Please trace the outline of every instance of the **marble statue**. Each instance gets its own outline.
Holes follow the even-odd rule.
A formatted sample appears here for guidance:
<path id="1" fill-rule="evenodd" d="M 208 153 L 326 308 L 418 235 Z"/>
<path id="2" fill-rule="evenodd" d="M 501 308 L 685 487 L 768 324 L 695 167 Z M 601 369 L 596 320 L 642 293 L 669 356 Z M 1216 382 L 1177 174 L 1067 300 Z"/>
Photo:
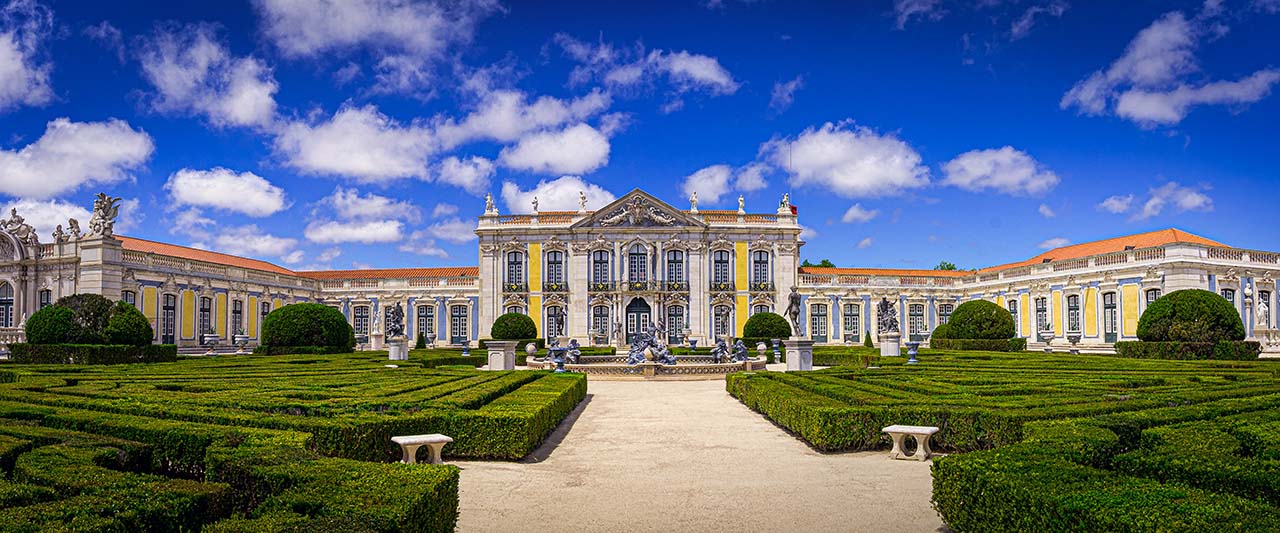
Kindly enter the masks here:
<path id="1" fill-rule="evenodd" d="M 52 235 L 55 243 L 65 243 L 68 239 L 68 235 L 64 232 L 62 224 L 56 226 L 55 230 Z"/>
<path id="2" fill-rule="evenodd" d="M 404 335 L 405 331 L 404 317 L 405 315 L 404 310 L 401 304 L 397 303 L 394 307 L 389 309 L 385 330 L 386 337 L 399 337 Z"/>
<path id="3" fill-rule="evenodd" d="M 94 202 L 94 208 L 92 217 L 90 221 L 90 235 L 99 235 L 105 237 L 112 237 L 114 224 L 119 212 L 119 205 L 122 199 L 118 197 L 111 197 L 104 193 L 99 193 Z"/>
<path id="4" fill-rule="evenodd" d="M 496 207 L 491 193 L 486 193 L 485 198 L 485 213 L 496 213 Z"/>
<path id="5" fill-rule="evenodd" d="M 16 208 L 12 208 L 9 220 L 0 222 L 0 227 L 11 234 L 22 243 L 33 245 L 38 244 L 38 237 L 34 228 L 30 225 L 25 223 L 25 219 L 17 213 Z"/>
<path id="6" fill-rule="evenodd" d="M 744 198 L 741 194 L 738 199 L 738 212 L 740 213 L 744 213 L 745 211 L 745 203 Z"/>
<path id="7" fill-rule="evenodd" d="M 568 345 L 567 358 L 570 363 L 574 364 L 578 364 L 581 353 L 580 345 L 576 339 L 571 339 Z"/>
<path id="8" fill-rule="evenodd" d="M 691 206 L 691 211 L 695 213 L 698 209 L 698 200 L 697 191 L 693 191 L 689 199 Z"/>
<path id="9" fill-rule="evenodd" d="M 790 320 L 793 332 L 793 337 L 800 337 L 803 335 L 800 321 L 801 309 L 801 296 L 798 291 L 797 287 L 792 286 L 788 299 L 788 305 L 785 311 L 787 317 Z"/>
<path id="10" fill-rule="evenodd" d="M 1264 300 L 1259 300 L 1257 307 L 1257 316 L 1259 324 L 1261 325 L 1261 329 L 1270 329 L 1270 311 L 1268 303 Z"/>
<path id="11" fill-rule="evenodd" d="M 537 196 L 534 196 L 531 203 L 532 203 L 533 211 L 535 213 L 539 212 L 539 202 Z"/>
<path id="12" fill-rule="evenodd" d="M 723 363 L 729 356 L 729 349 L 723 338 L 718 338 L 711 352 L 712 360 L 713 363 Z"/>
<path id="13" fill-rule="evenodd" d="M 739 339 L 735 342 L 731 359 L 732 362 L 744 362 L 750 359 L 747 349 L 743 340 Z"/>
<path id="14" fill-rule="evenodd" d="M 781 202 L 781 207 L 789 209 L 791 205 L 790 202 L 789 197 L 789 193 L 784 193 L 784 195 Z"/>
<path id="15" fill-rule="evenodd" d="M 70 218 L 68 221 L 68 229 L 70 237 L 74 240 L 79 240 L 82 236 L 82 232 L 78 220 L 74 218 Z"/>
<path id="16" fill-rule="evenodd" d="M 587 197 L 583 191 L 579 191 L 579 212 L 586 212 Z"/>
<path id="17" fill-rule="evenodd" d="M 899 328 L 896 307 L 889 301 L 885 298 L 882 298 L 877 307 L 878 321 L 878 331 L 881 333 L 899 333 Z"/>
<path id="18" fill-rule="evenodd" d="M 633 341 L 626 361 L 626 365 L 635 365 L 646 361 L 644 353 L 646 349 L 650 351 L 655 362 L 667 365 L 676 365 L 676 358 L 659 339 L 656 328 L 650 326 L 647 331 L 638 332 Z"/>

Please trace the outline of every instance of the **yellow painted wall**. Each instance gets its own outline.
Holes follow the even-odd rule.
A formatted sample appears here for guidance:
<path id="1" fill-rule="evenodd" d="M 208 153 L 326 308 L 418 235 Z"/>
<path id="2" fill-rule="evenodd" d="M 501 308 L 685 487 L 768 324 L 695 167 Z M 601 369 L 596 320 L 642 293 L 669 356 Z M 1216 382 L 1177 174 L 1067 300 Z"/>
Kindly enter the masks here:
<path id="1" fill-rule="evenodd" d="M 142 307 L 141 311 L 151 324 L 158 330 L 156 319 L 157 315 L 157 292 L 155 287 L 144 287 L 142 290 Z"/>
<path id="2" fill-rule="evenodd" d="M 225 293 L 220 293 L 215 296 L 214 304 L 215 308 L 214 316 L 216 317 L 214 327 L 216 333 L 221 336 L 225 336 L 225 330 L 227 318 L 227 297 Z"/>
<path id="3" fill-rule="evenodd" d="M 529 274 L 528 284 L 530 292 L 541 292 L 541 270 L 542 266 L 541 243 L 529 243 L 528 248 Z"/>
<path id="4" fill-rule="evenodd" d="M 193 291 L 185 290 L 181 294 L 181 335 L 183 339 L 191 339 L 195 337 L 196 318 L 195 301 L 195 297 Z"/>
<path id="5" fill-rule="evenodd" d="M 736 298 L 736 319 L 735 336 L 741 337 L 743 334 L 745 324 L 749 317 L 749 306 L 748 297 L 745 295 L 738 295 Z"/>
<path id="6" fill-rule="evenodd" d="M 542 311 L 541 296 L 539 295 L 530 295 L 529 302 L 528 316 L 531 318 L 535 325 L 538 337 L 542 337 L 543 335 Z"/>
<path id="7" fill-rule="evenodd" d="M 1061 291 L 1052 291 L 1052 298 L 1053 302 L 1052 307 L 1052 316 L 1051 318 L 1055 335 L 1059 337 L 1063 337 L 1064 323 L 1065 321 L 1063 311 L 1064 306 L 1063 295 Z"/>
<path id="8" fill-rule="evenodd" d="M 740 291 L 747 290 L 748 286 L 748 243 L 744 242 L 737 242 L 735 245 L 736 267 L 735 272 L 735 290 Z M 745 317 L 744 310 L 745 304 L 739 302 L 738 307 L 738 317 Z M 745 318 L 740 318 L 739 324 L 745 323 Z M 739 299 L 745 302 L 745 297 Z"/>
<path id="9" fill-rule="evenodd" d="M 1002 295 L 1000 295 L 996 297 L 995 303 L 1001 307 L 1007 309 L 1005 297 Z"/>
<path id="10" fill-rule="evenodd" d="M 1021 315 L 1022 329 L 1024 336 L 1029 336 L 1034 337 L 1035 333 L 1032 328 L 1032 324 L 1031 319 L 1033 314 L 1029 308 L 1029 294 L 1023 294 L 1020 296 L 1019 311 Z"/>
<path id="11" fill-rule="evenodd" d="M 281 299 L 278 298 L 273 300 L 273 304 L 272 308 L 273 310 L 281 308 L 283 303 Z"/>
<path id="12" fill-rule="evenodd" d="M 1137 285 L 1132 284 L 1121 287 L 1122 309 L 1123 336 L 1135 336 L 1140 315 L 1138 311 L 1139 299 L 1139 289 Z"/>
<path id="13" fill-rule="evenodd" d="M 260 311 L 258 308 L 258 298 L 254 296 L 249 296 L 248 299 L 247 308 L 245 311 L 247 315 L 247 322 L 246 334 L 250 335 L 252 338 L 256 338 L 258 333 L 257 326 L 258 318 Z"/>
<path id="14" fill-rule="evenodd" d="M 1084 334 L 1089 337 L 1094 337 L 1098 335 L 1097 320 L 1098 309 L 1097 308 L 1098 303 L 1097 290 L 1091 287 L 1085 290 L 1084 299 Z"/>

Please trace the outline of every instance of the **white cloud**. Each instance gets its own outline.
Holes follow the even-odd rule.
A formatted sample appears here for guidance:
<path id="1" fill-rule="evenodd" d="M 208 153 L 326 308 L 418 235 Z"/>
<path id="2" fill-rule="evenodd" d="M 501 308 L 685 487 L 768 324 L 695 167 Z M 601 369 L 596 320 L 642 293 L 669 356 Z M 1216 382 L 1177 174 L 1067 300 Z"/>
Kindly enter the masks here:
<path id="1" fill-rule="evenodd" d="M 768 164 L 757 162 L 753 162 L 738 169 L 734 181 L 734 185 L 737 190 L 745 192 L 750 192 L 766 188 L 768 184 L 764 176 L 773 170 Z"/>
<path id="2" fill-rule="evenodd" d="M 122 32 L 108 21 L 105 20 L 96 25 L 87 26 L 83 31 L 83 34 L 97 42 L 102 46 L 112 51 L 116 55 L 119 62 L 123 64 L 126 59 L 126 51 Z"/>
<path id="3" fill-rule="evenodd" d="M 599 186 L 585 181 L 577 176 L 564 176 L 551 181 L 542 180 L 532 189 L 523 191 L 518 184 L 508 181 L 503 182 L 501 195 L 510 213 L 532 213 L 532 201 L 535 196 L 539 199 L 539 211 L 577 211 L 580 191 L 586 194 L 588 210 L 598 209 L 615 200 L 616 196 Z"/>
<path id="4" fill-rule="evenodd" d="M 430 238 L 430 232 L 426 230 L 419 230 L 412 233 L 409 239 L 398 247 L 399 251 L 418 255 L 436 257 L 444 259 L 449 257 L 448 253 L 437 245 L 435 240 Z"/>
<path id="5" fill-rule="evenodd" d="M 334 260 L 342 254 L 342 250 L 337 247 L 333 247 L 324 250 L 316 256 L 316 260 L 320 262 L 328 262 Z"/>
<path id="6" fill-rule="evenodd" d="M 699 201 L 709 204 L 714 204 L 719 202 L 723 196 L 730 192 L 730 181 L 732 170 L 728 165 L 713 165 L 699 170 L 686 177 L 682 186 L 682 191 L 686 197 L 691 196 L 694 192 L 698 193 Z"/>
<path id="7" fill-rule="evenodd" d="M 363 183 L 385 183 L 404 178 L 428 178 L 427 159 L 434 150 L 430 131 L 418 124 L 403 126 L 380 112 L 372 105 L 361 107 L 345 106 L 330 119 L 314 125 L 298 122 L 287 125 L 275 141 L 275 149 L 288 165 L 304 173 L 348 177 Z"/>
<path id="8" fill-rule="evenodd" d="M 564 100 L 548 96 L 541 96 L 529 103 L 527 94 L 517 90 L 490 90 L 487 83 L 479 83 L 480 103 L 460 121 L 452 119 L 436 119 L 435 134 L 444 148 L 452 148 L 473 140 L 491 140 L 505 143 L 515 141 L 532 132 L 559 127 L 565 124 L 583 121 L 608 109 L 612 101 L 608 94 L 596 89 L 586 95 L 570 100 Z"/>
<path id="9" fill-rule="evenodd" d="M 945 176 L 943 183 L 974 192 L 990 190 L 1013 195 L 1039 196 L 1051 190 L 1060 182 L 1059 177 L 1027 154 L 1008 146 L 998 149 L 974 150 L 961 155 L 943 165 Z"/>
<path id="10" fill-rule="evenodd" d="M 847 209 L 841 218 L 842 222 L 847 223 L 864 223 L 874 219 L 879 215 L 879 210 L 869 210 L 862 207 L 860 203 L 856 203 Z"/>
<path id="11" fill-rule="evenodd" d="M 216 222 L 212 219 L 204 216 L 203 211 L 198 208 L 179 210 L 173 217 L 168 231 L 172 234 L 184 234 L 196 239 L 206 240 L 212 237 L 211 229 L 217 226 Z"/>
<path id="12" fill-rule="evenodd" d="M 1061 17 L 1069 7 L 1068 3 L 1062 0 L 1054 0 L 1042 5 L 1035 5 L 1031 6 L 1017 19 L 1012 24 L 1010 30 L 1010 40 L 1017 40 L 1025 37 L 1029 35 L 1035 23 L 1036 17 L 1042 15 L 1046 15 L 1056 17 Z"/>
<path id="13" fill-rule="evenodd" d="M 5 204 L 0 212 L 4 219 L 8 218 L 12 209 L 16 209 L 19 215 L 25 219 L 25 223 L 33 226 L 41 242 L 48 243 L 53 241 L 52 234 L 58 225 L 63 226 L 64 232 L 68 230 L 68 219 L 75 218 L 81 225 L 83 231 L 88 231 L 88 222 L 92 214 L 84 207 L 71 202 L 55 199 L 42 200 L 24 199 L 18 199 Z"/>
<path id="14" fill-rule="evenodd" d="M 446 203 L 439 203 L 433 208 L 431 216 L 433 218 L 440 218 L 446 216 L 453 215 L 459 212 L 459 207 L 455 205 Z"/>
<path id="15" fill-rule="evenodd" d="M 795 92 L 804 86 L 803 76 L 798 76 L 788 82 L 775 82 L 771 93 L 770 108 L 780 114 L 790 108 L 794 101 Z"/>
<path id="16" fill-rule="evenodd" d="M 932 20 L 939 20 L 946 14 L 945 10 L 941 8 L 941 0 L 894 0 L 894 10 L 896 17 L 896 24 L 898 29 L 903 29 L 910 19 L 914 17 Z"/>
<path id="17" fill-rule="evenodd" d="M 1178 212 L 1197 211 L 1208 212 L 1213 210 L 1213 200 L 1202 192 L 1201 188 L 1183 186 L 1175 182 L 1169 182 L 1161 186 L 1149 190 L 1150 197 L 1143 203 L 1141 210 L 1133 215 L 1130 220 L 1135 221 L 1145 220 L 1160 214 L 1165 208 L 1170 206 Z"/>
<path id="18" fill-rule="evenodd" d="M 173 207 L 186 206 L 212 207 L 257 217 L 264 217 L 284 210 L 287 206 L 284 190 L 252 172 L 237 173 L 225 168 L 217 167 L 210 170 L 181 169 L 170 176 L 164 187 L 172 195 Z"/>
<path id="19" fill-rule="evenodd" d="M 846 121 L 838 124 L 828 122 L 818 128 L 810 127 L 795 138 L 774 139 L 763 144 L 760 149 L 761 157 L 777 167 L 789 169 L 791 185 L 795 187 L 813 186 L 823 188 L 836 195 L 847 198 L 893 196 L 928 185 L 929 170 L 921 164 L 921 156 L 906 143 L 889 134 L 881 135 L 867 128 L 854 126 L 851 122 Z"/>
<path id="20" fill-rule="evenodd" d="M 1046 218 L 1052 218 L 1056 216 L 1056 214 L 1052 208 L 1046 204 L 1042 204 L 1038 207 L 1038 211 L 1040 215 Z"/>
<path id="21" fill-rule="evenodd" d="M 477 239 L 475 232 L 476 226 L 474 222 L 466 221 L 456 217 L 437 222 L 428 227 L 427 229 L 431 236 L 456 244 L 460 244 L 472 241 Z"/>
<path id="22" fill-rule="evenodd" d="M 684 104 L 679 95 L 695 92 L 716 96 L 734 94 L 740 85 L 715 57 L 683 51 L 670 51 L 655 49 L 646 52 L 644 46 L 638 43 L 633 48 L 620 48 L 604 42 L 593 44 L 578 40 L 566 34 L 558 34 L 553 38 L 567 56 L 579 64 L 570 74 L 570 84 L 576 85 L 595 80 L 616 91 L 639 91 L 655 86 L 659 80 L 665 80 L 673 95 L 672 100 L 664 104 L 664 112 L 672 112 Z"/>
<path id="23" fill-rule="evenodd" d="M 1270 68 L 1261 70 L 1235 81 L 1201 81 L 1205 76 L 1197 76 L 1195 81 L 1190 81 L 1191 75 L 1200 73 L 1201 67 L 1194 53 L 1204 36 L 1214 38 L 1229 30 L 1226 26 L 1213 20 L 1222 10 L 1217 2 L 1206 2 L 1203 11 L 1192 19 L 1177 11 L 1164 14 L 1136 35 L 1127 47 L 1124 54 L 1105 69 L 1096 71 L 1074 85 L 1060 100 L 1061 109 L 1075 108 L 1080 114 L 1093 115 L 1113 114 L 1132 121 L 1145 128 L 1178 124 L 1196 105 L 1225 105 L 1237 108 L 1257 101 L 1269 95 L 1271 86 L 1280 81 L 1280 70 Z"/>
<path id="24" fill-rule="evenodd" d="M 274 122 L 276 114 L 275 92 L 279 89 L 270 68 L 254 57 L 233 57 L 226 46 L 218 41 L 214 28 L 207 24 L 194 24 L 181 27 L 165 26 L 145 41 L 140 55 L 143 75 L 157 90 L 151 107 L 162 112 L 187 112 L 205 115 L 215 126 L 244 126 L 267 127 Z"/>
<path id="25" fill-rule="evenodd" d="M 141 130 L 134 130 L 126 122 L 116 119 L 85 123 L 73 122 L 66 118 L 57 118 L 47 124 L 46 130 L 39 139 L 17 151 L 0 150 L 0 193 L 19 197 L 42 198 L 56 196 L 89 185 L 98 184 L 107 185 L 131 179 L 128 171 L 139 167 L 148 160 L 154 149 L 151 137 Z"/>
<path id="26" fill-rule="evenodd" d="M 45 47 L 54 30 L 52 10 L 34 0 L 12 0 L 0 10 L 0 112 L 20 106 L 41 106 L 51 101 L 54 95 L 49 80 L 54 65 L 48 58 L 49 54 Z"/>
<path id="27" fill-rule="evenodd" d="M 418 221 L 421 216 L 420 210 L 410 202 L 397 200 L 372 193 L 361 195 L 357 189 L 348 189 L 338 186 L 332 194 L 318 201 L 318 215 L 334 215 L 345 220 L 399 220 Z"/>
<path id="28" fill-rule="evenodd" d="M 818 236 L 818 232 L 810 227 L 801 225 L 801 231 L 798 237 L 802 240 L 809 241 Z"/>
<path id="29" fill-rule="evenodd" d="M 873 237 L 865 237 L 857 243 L 856 247 L 860 249 L 865 249 L 870 247 L 873 243 Z"/>
<path id="30" fill-rule="evenodd" d="M 1129 210 L 1134 199 L 1134 194 L 1124 195 L 1114 195 L 1109 197 L 1102 202 L 1098 204 L 1097 209 L 1114 214 L 1122 213 Z"/>
<path id="31" fill-rule="evenodd" d="M 1071 244 L 1071 241 L 1062 237 L 1056 237 L 1045 240 L 1038 244 L 1038 247 L 1042 249 L 1051 249 L 1063 247 Z"/>
<path id="32" fill-rule="evenodd" d="M 588 124 L 579 124 L 560 131 L 534 133 L 523 138 L 514 146 L 505 148 L 501 151 L 499 159 L 503 165 L 509 168 L 542 174 L 582 174 L 589 173 L 607 164 L 610 150 L 609 140 L 602 134 Z"/>
<path id="33" fill-rule="evenodd" d="M 480 195 L 488 191 L 491 179 L 496 172 L 495 166 L 491 160 L 478 156 L 473 156 L 463 159 L 450 155 L 441 162 L 438 172 L 439 181 L 457 186 L 474 195 Z"/>
<path id="34" fill-rule="evenodd" d="M 295 248 L 299 242 L 295 239 L 275 236 L 265 232 L 255 225 L 246 225 L 227 229 L 218 233 L 210 243 L 197 243 L 202 245 L 197 247 L 210 249 L 233 255 L 248 257 L 277 257 L 283 259 L 288 263 L 296 263 L 302 259 L 301 252 Z"/>
<path id="35" fill-rule="evenodd" d="M 402 231 L 403 225 L 399 220 L 342 221 L 320 220 L 308 224 L 304 231 L 305 237 L 312 242 L 324 244 L 335 244 L 352 242 L 359 243 L 386 243 L 400 241 L 403 237 Z"/>

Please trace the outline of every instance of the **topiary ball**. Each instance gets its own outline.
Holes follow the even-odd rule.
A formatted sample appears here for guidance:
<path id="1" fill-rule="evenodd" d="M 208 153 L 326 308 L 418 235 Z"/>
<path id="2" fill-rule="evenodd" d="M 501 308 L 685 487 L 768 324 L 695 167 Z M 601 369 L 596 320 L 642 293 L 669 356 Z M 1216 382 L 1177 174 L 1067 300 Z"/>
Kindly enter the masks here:
<path id="1" fill-rule="evenodd" d="M 99 294 L 73 294 L 59 299 L 54 305 L 68 308 L 72 310 L 74 327 L 66 342 L 76 344 L 104 344 L 106 340 L 105 331 L 114 303 Z"/>
<path id="2" fill-rule="evenodd" d="M 786 339 L 792 336 L 792 328 L 785 318 L 775 313 L 769 312 L 759 312 L 749 317 L 743 328 L 743 337 L 750 338 Z"/>
<path id="3" fill-rule="evenodd" d="M 1141 341 L 1215 342 L 1222 341 L 1239 341 L 1245 339 L 1245 330 L 1241 317 L 1232 304 L 1221 296 L 1209 291 L 1197 289 L 1183 289 L 1166 294 L 1149 304 L 1138 321 L 1137 335 Z"/>
<path id="4" fill-rule="evenodd" d="M 491 337 L 495 340 L 518 340 L 531 339 L 537 337 L 537 331 L 534 322 L 526 315 L 519 313 L 507 313 L 498 317 L 491 326 Z"/>
<path id="5" fill-rule="evenodd" d="M 1009 311 L 994 303 L 983 300 L 975 300 L 962 303 L 956 307 L 949 319 L 949 330 L 945 332 L 951 339 L 1009 339 L 1014 337 L 1016 333 L 1015 323 Z"/>
<path id="6" fill-rule="evenodd" d="M 314 303 L 297 303 L 281 307 L 271 312 L 262 321 L 262 346 L 310 346 L 333 347 L 351 350 L 355 345 L 353 329 L 339 310 L 325 305 Z"/>
<path id="7" fill-rule="evenodd" d="M 134 306 L 121 300 L 113 306 L 104 334 L 108 343 L 113 344 L 141 346 L 150 344 L 154 337 L 154 331 L 146 317 Z"/>
<path id="8" fill-rule="evenodd" d="M 70 308 L 58 305 L 51 305 L 37 311 L 28 318 L 25 325 L 26 342 L 30 344 L 60 344 L 69 343 L 74 331 L 77 329 L 74 323 L 73 312 Z"/>
<path id="9" fill-rule="evenodd" d="M 937 325 L 930 335 L 930 339 L 949 339 L 951 334 L 950 329 L 951 327 L 949 323 L 945 323 Z"/>

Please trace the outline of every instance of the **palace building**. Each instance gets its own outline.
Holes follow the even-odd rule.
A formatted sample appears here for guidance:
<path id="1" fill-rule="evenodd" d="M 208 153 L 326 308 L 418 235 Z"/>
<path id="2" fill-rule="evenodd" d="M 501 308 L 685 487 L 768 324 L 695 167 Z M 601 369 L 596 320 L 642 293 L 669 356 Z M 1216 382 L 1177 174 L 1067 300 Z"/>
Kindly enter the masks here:
<path id="1" fill-rule="evenodd" d="M 361 338 L 378 332 L 388 308 L 403 306 L 409 338 L 425 337 L 442 346 L 486 339 L 490 323 L 503 312 L 529 314 L 542 336 L 573 337 L 583 343 L 621 345 L 651 324 L 660 325 L 671 344 L 694 340 L 703 345 L 721 335 L 740 335 L 748 316 L 761 311 L 783 313 L 792 286 L 801 294 L 804 335 L 818 344 L 860 343 L 867 333 L 878 343 L 876 304 L 886 298 L 896 306 L 904 341 L 923 339 L 963 301 L 986 298 L 1008 309 L 1031 348 L 1041 348 L 1052 333 L 1051 347 L 1066 349 L 1065 338 L 1078 336 L 1080 350 L 1109 351 L 1115 341 L 1136 339 L 1137 320 L 1148 304 L 1166 292 L 1188 288 L 1208 289 L 1225 297 L 1238 309 L 1250 335 L 1275 329 L 1280 254 L 1236 248 L 1174 228 L 1056 248 L 1022 261 L 970 271 L 800 267 L 800 216 L 787 197 L 771 212 L 747 212 L 740 198 L 738 210 L 698 210 L 696 197 L 682 210 L 637 189 L 598 210 L 564 211 L 500 215 L 490 199 L 477 222 L 478 266 L 315 271 L 294 271 L 268 262 L 114 234 L 115 200 L 99 194 L 88 233 L 73 219 L 44 242 L 16 211 L 0 223 L 0 345 L 21 341 L 24 318 L 39 308 L 73 293 L 94 293 L 135 304 L 152 323 L 158 343 L 174 343 L 187 352 L 199 350 L 202 334 L 212 333 L 228 344 L 233 334 L 244 333 L 256 344 L 264 315 L 293 302 L 319 302 L 341 309 Z"/>

